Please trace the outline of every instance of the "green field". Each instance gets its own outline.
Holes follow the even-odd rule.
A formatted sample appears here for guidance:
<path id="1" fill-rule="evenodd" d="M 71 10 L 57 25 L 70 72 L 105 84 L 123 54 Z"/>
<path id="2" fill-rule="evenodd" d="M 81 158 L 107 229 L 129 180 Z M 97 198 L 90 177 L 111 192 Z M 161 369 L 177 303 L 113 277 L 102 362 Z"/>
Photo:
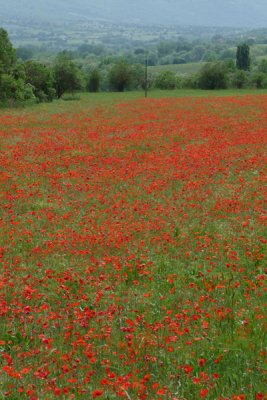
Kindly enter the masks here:
<path id="1" fill-rule="evenodd" d="M 191 75 L 197 73 L 200 69 L 206 63 L 202 62 L 196 62 L 194 63 L 178 64 L 160 65 L 154 66 L 150 66 L 148 69 L 149 72 L 154 75 L 165 71 L 172 71 L 178 74 L 185 75 Z"/>
<path id="2" fill-rule="evenodd" d="M 212 91 L 188 90 L 164 91 L 154 90 L 146 100 L 140 92 L 84 94 L 47 104 L 0 110 L 0 162 L 2 173 L 0 177 L 0 356 L 0 398 L 11 400 L 88 400 L 98 398 L 102 400 L 266 400 L 266 374 L 264 361 L 266 354 L 265 318 L 266 314 L 266 173 L 267 91 L 237 90 Z"/>
<path id="3" fill-rule="evenodd" d="M 78 112 L 87 108 L 92 109 L 99 106 L 108 106 L 112 104 L 137 100 L 144 98 L 144 92 L 140 91 L 127 91 L 122 93 L 116 92 L 84 93 L 78 93 L 72 97 L 67 95 L 60 100 L 55 100 L 51 103 L 31 104 L 11 109 L 12 114 L 26 114 L 30 111 L 41 113 L 53 113 Z M 188 89 L 162 90 L 156 89 L 148 90 L 148 102 L 150 98 L 156 99 L 172 97 L 170 98 L 193 97 L 218 97 L 254 95 L 262 95 L 267 94 L 267 89 L 230 89 L 214 90 Z M 0 115 L 7 112 L 7 108 L 0 108 Z"/>

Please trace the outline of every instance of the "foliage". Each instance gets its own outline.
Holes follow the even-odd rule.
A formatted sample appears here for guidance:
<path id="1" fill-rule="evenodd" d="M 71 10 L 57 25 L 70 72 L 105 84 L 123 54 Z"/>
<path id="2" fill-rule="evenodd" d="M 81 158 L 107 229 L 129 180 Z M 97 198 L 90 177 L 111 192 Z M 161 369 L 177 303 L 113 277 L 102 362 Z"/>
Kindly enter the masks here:
<path id="1" fill-rule="evenodd" d="M 33 50 L 26 47 L 20 47 L 16 49 L 16 51 L 17 57 L 24 61 L 27 61 L 33 58 L 34 53 Z"/>
<path id="2" fill-rule="evenodd" d="M 98 92 L 100 88 L 100 82 L 101 78 L 100 74 L 99 69 L 95 68 L 89 73 L 87 85 L 87 90 L 90 92 Z"/>
<path id="3" fill-rule="evenodd" d="M 163 89 L 175 89 L 177 84 L 177 81 L 175 73 L 171 71 L 165 71 L 161 73 L 156 77 L 154 85 L 156 88 Z"/>
<path id="4" fill-rule="evenodd" d="M 0 74 L 3 73 L 9 73 L 11 70 L 16 61 L 16 52 L 11 43 L 9 39 L 7 31 L 2 28 L 0 28 Z"/>
<path id="5" fill-rule="evenodd" d="M 250 55 L 250 48 L 248 44 L 240 44 L 242 45 L 238 45 L 236 55 L 236 65 L 238 69 L 244 70 L 246 71 L 250 69 L 250 62 L 251 64 Z"/>
<path id="6" fill-rule="evenodd" d="M 75 62 L 73 62 L 67 54 L 62 53 L 57 56 L 55 63 L 53 68 L 54 82 L 56 93 L 58 99 L 62 97 L 64 93 L 69 92 L 73 93 L 73 92 L 82 88 L 83 86 L 83 79 L 81 71 Z"/>
<path id="7" fill-rule="evenodd" d="M 253 72 L 251 76 L 251 80 L 252 86 L 253 86 L 259 89 L 267 88 L 267 73 L 259 72 Z"/>
<path id="8" fill-rule="evenodd" d="M 37 62 L 31 61 L 27 61 L 25 64 L 25 72 L 26 76 L 25 78 L 25 82 L 30 84 L 33 88 L 34 95 L 38 101 L 52 101 L 55 96 L 55 90 L 53 86 L 54 82 L 53 81 L 52 72 L 49 68 L 44 65 Z"/>
<path id="9" fill-rule="evenodd" d="M 258 71 L 266 74 L 267 72 L 267 59 L 265 58 L 261 60 L 258 66 Z"/>
<path id="10" fill-rule="evenodd" d="M 231 83 L 234 88 L 236 88 L 240 89 L 246 86 L 249 82 L 248 74 L 243 70 L 239 69 L 232 74 L 231 79 Z"/>
<path id="11" fill-rule="evenodd" d="M 31 99 L 34 99 L 34 95 L 31 86 L 26 84 L 22 79 L 15 79 L 12 75 L 8 74 L 0 74 L 0 102 L 7 103 L 11 104 L 17 101 L 23 101 Z"/>
<path id="12" fill-rule="evenodd" d="M 131 83 L 130 88 L 136 90 L 145 88 L 145 69 L 143 65 L 139 64 L 133 64 L 131 70 L 132 68 L 132 79 Z M 152 85 L 151 78 L 150 74 L 148 74 L 147 79 L 147 85 L 148 89 Z"/>
<path id="13" fill-rule="evenodd" d="M 225 63 L 209 63 L 205 65 L 204 65 L 200 71 L 198 81 L 198 86 L 202 89 L 206 89 L 210 90 L 217 89 L 223 89 L 227 87 L 227 77 L 226 68 L 224 64 Z"/>
<path id="14" fill-rule="evenodd" d="M 184 88 L 197 89 L 199 86 L 199 78 L 197 74 L 190 74 L 192 75 L 188 75 L 182 78 L 181 85 Z"/>
<path id="15" fill-rule="evenodd" d="M 109 86 L 111 90 L 116 90 L 114 91 L 122 92 L 126 89 L 127 89 L 131 86 L 133 79 L 133 72 L 131 67 L 127 62 L 123 60 L 113 65 L 110 70 L 108 76 Z"/>

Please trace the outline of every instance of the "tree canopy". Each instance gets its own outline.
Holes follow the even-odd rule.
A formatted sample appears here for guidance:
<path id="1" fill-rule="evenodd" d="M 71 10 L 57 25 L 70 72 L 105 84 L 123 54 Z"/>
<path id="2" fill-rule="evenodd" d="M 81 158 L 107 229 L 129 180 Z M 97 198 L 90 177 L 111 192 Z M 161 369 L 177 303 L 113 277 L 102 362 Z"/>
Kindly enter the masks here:
<path id="1" fill-rule="evenodd" d="M 236 58 L 236 65 L 238 69 L 244 70 L 246 71 L 250 69 L 250 49 L 248 45 L 246 44 L 240 44 L 242 45 L 238 45 L 237 49 Z"/>
<path id="2" fill-rule="evenodd" d="M 77 65 L 71 60 L 67 54 L 60 53 L 57 58 L 54 67 L 54 75 L 55 87 L 57 98 L 61 98 L 65 92 L 74 92 L 82 87 L 82 79 L 80 71 Z"/>
<path id="3" fill-rule="evenodd" d="M 13 65 L 15 64 L 16 60 L 16 52 L 12 45 L 12 44 L 9 39 L 7 31 L 2 28 L 0 28 L 0 73 L 9 73 Z"/>

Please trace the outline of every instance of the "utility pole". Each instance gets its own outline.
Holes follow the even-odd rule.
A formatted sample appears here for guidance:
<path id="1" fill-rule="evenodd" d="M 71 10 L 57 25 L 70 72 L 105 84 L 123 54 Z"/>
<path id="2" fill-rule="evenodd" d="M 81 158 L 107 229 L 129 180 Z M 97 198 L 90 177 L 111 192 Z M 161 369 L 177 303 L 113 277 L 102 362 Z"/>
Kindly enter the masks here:
<path id="1" fill-rule="evenodd" d="M 148 90 L 148 57 L 146 53 L 145 68 L 145 98 L 147 98 Z"/>

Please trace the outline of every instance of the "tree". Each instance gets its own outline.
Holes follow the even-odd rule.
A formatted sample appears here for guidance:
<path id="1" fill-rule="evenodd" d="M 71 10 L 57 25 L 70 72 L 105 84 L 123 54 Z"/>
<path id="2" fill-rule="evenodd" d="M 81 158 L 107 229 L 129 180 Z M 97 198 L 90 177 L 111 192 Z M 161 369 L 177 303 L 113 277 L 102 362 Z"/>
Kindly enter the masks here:
<path id="1" fill-rule="evenodd" d="M 176 77 L 174 72 L 170 71 L 163 71 L 156 77 L 155 82 L 155 87 L 161 89 L 175 89 L 176 85 Z"/>
<path id="2" fill-rule="evenodd" d="M 23 59 L 21 60 L 26 61 L 32 59 L 33 55 L 33 50 L 30 49 L 26 47 L 20 47 L 16 49 L 16 53 L 18 58 Z"/>
<path id="3" fill-rule="evenodd" d="M 22 101 L 30 99 L 34 99 L 34 95 L 30 86 L 26 84 L 25 83 L 22 79 L 15 79 L 12 75 L 8 74 L 1 74 L 0 77 L 0 101 L 6 103 L 12 103 L 18 101 Z"/>
<path id="4" fill-rule="evenodd" d="M 132 82 L 133 76 L 131 66 L 125 61 L 121 61 L 113 65 L 109 72 L 108 77 L 109 85 L 110 89 L 120 92 L 122 92 L 127 88 L 129 88 Z"/>
<path id="5" fill-rule="evenodd" d="M 223 89 L 227 87 L 227 77 L 226 68 L 224 64 L 222 63 L 209 63 L 205 65 L 204 65 L 199 74 L 198 84 L 201 89 L 213 90 L 216 89 Z"/>
<path id="6" fill-rule="evenodd" d="M 8 37 L 7 33 L 4 29 L 0 28 L 0 101 L 6 103 L 11 104 L 17 101 L 22 101 L 35 98 L 34 97 L 31 86 L 26 84 L 25 83 L 25 72 L 23 64 L 18 62 L 17 61 L 16 53 Z"/>
<path id="7" fill-rule="evenodd" d="M 232 77 L 232 85 L 236 88 L 240 89 L 244 87 L 247 83 L 248 85 L 248 78 L 247 74 L 244 70 L 240 70 L 240 69 L 235 71 Z"/>
<path id="8" fill-rule="evenodd" d="M 55 96 L 55 90 L 53 87 L 53 82 L 52 73 L 50 69 L 44 65 L 37 62 L 31 61 L 27 61 L 25 64 L 25 82 L 33 86 L 33 92 L 38 101 L 52 101 Z"/>
<path id="9" fill-rule="evenodd" d="M 16 52 L 11 43 L 9 39 L 8 34 L 3 28 L 0 28 L 0 73 L 10 73 L 12 66 L 15 64 L 16 60 Z"/>
<path id="10" fill-rule="evenodd" d="M 266 74 L 263 72 L 254 72 L 251 76 L 251 81 L 252 85 L 258 89 L 263 89 L 267 87 L 267 74 Z"/>
<path id="11" fill-rule="evenodd" d="M 100 87 L 100 73 L 98 69 L 96 68 L 95 68 L 90 72 L 87 84 L 87 88 L 89 92 L 98 92 Z"/>
<path id="12" fill-rule="evenodd" d="M 246 71 L 250 69 L 250 49 L 248 45 L 246 44 L 240 44 L 242 45 L 238 45 L 236 55 L 236 65 L 238 69 L 244 70 Z"/>
<path id="13" fill-rule="evenodd" d="M 132 67 L 132 77 L 131 88 L 135 90 L 140 89 L 140 88 L 145 89 L 145 69 L 143 65 L 139 64 L 134 64 Z M 151 78 L 147 77 L 147 83 L 148 89 L 150 84 L 150 79 Z"/>
<path id="14" fill-rule="evenodd" d="M 263 73 L 267 73 L 267 58 L 266 60 L 265 58 L 261 60 L 258 66 L 258 71 Z"/>
<path id="15" fill-rule="evenodd" d="M 73 92 L 82 88 L 83 83 L 82 80 L 82 75 L 80 70 L 78 66 L 71 60 L 67 54 L 62 53 L 58 55 L 53 69 L 54 75 L 54 82 L 56 93 L 58 99 L 62 97 L 65 92 Z"/>

